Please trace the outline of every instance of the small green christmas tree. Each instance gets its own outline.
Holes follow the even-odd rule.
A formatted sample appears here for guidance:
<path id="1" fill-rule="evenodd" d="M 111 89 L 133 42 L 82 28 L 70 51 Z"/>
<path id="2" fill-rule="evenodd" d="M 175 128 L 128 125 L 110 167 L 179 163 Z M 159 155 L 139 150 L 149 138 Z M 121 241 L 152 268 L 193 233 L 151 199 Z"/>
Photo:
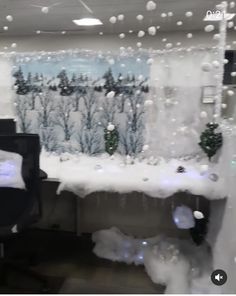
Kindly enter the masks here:
<path id="1" fill-rule="evenodd" d="M 205 131 L 203 131 L 200 137 L 201 142 L 199 144 L 202 149 L 207 155 L 209 159 L 210 161 L 211 159 L 221 147 L 223 143 L 223 140 L 222 133 L 215 133 L 215 131 L 218 127 L 219 125 L 216 123 L 207 123 L 207 127 Z"/>
<path id="2" fill-rule="evenodd" d="M 109 155 L 113 155 L 117 149 L 118 148 L 119 138 L 119 134 L 117 129 L 114 125 L 110 123 L 107 128 L 105 128 L 104 132 L 105 146 L 105 150 Z"/>

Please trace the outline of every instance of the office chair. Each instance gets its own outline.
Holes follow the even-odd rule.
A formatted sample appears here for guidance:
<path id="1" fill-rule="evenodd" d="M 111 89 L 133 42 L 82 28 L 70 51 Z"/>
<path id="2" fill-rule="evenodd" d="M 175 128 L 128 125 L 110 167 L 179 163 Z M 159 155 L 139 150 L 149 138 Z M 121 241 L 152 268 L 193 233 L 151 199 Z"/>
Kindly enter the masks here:
<path id="1" fill-rule="evenodd" d="M 22 176 L 25 183 L 26 189 L 20 189 L 0 187 L 0 265 L 2 266 L 1 270 L 0 279 L 3 283 L 9 270 L 13 270 L 15 272 L 19 272 L 34 279 L 35 280 L 40 281 L 40 285 L 42 288 L 41 292 L 47 292 L 47 283 L 44 277 L 38 274 L 37 274 L 29 269 L 27 269 L 16 263 L 16 260 L 11 260 L 4 257 L 4 242 L 20 233 L 39 220 L 42 214 L 41 199 L 41 186 L 41 182 L 39 174 L 39 165 L 40 143 L 38 135 L 24 134 L 15 134 L 13 135 L 0 135 L 0 150 L 17 153 L 21 155 L 23 159 L 22 166 Z"/>

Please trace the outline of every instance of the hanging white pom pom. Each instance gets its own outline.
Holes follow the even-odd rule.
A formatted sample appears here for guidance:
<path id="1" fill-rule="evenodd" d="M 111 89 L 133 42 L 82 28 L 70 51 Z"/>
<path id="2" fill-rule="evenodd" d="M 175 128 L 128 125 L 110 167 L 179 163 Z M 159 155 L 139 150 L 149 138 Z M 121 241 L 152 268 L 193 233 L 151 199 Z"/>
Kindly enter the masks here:
<path id="1" fill-rule="evenodd" d="M 168 17 L 172 17 L 173 16 L 173 12 L 169 12 L 167 13 Z"/>
<path id="2" fill-rule="evenodd" d="M 200 118 L 207 118 L 208 116 L 207 112 L 206 111 L 202 111 L 200 114 Z"/>
<path id="3" fill-rule="evenodd" d="M 143 151 L 147 151 L 149 149 L 149 145 L 145 144 L 147 145 L 144 145 L 142 149 Z"/>
<path id="4" fill-rule="evenodd" d="M 183 22 L 182 21 L 178 21 L 177 24 L 177 26 L 182 26 L 183 24 Z"/>
<path id="5" fill-rule="evenodd" d="M 166 42 L 167 40 L 167 38 L 163 38 L 162 41 L 162 42 Z"/>
<path id="6" fill-rule="evenodd" d="M 234 95 L 234 91 L 230 90 L 228 90 L 227 93 L 229 96 L 233 96 Z"/>
<path id="7" fill-rule="evenodd" d="M 195 223 L 192 211 L 189 207 L 185 206 L 177 206 L 173 213 L 173 218 L 174 222 L 179 229 L 189 229 L 194 227 L 195 225 Z"/>
<path id="8" fill-rule="evenodd" d="M 17 44 L 16 43 L 12 43 L 11 46 L 12 48 L 16 48 L 17 46 Z"/>
<path id="9" fill-rule="evenodd" d="M 42 6 L 41 11 L 42 13 L 47 14 L 49 11 L 49 7 L 45 7 L 47 6 L 43 7 Z"/>
<path id="10" fill-rule="evenodd" d="M 226 45 L 225 49 L 228 50 L 232 49 L 231 48 L 231 45 Z"/>
<path id="11" fill-rule="evenodd" d="M 119 21 L 123 21 L 124 19 L 124 15 L 123 14 L 119 14 L 117 17 L 117 18 Z"/>
<path id="12" fill-rule="evenodd" d="M 148 11 L 152 11 L 156 9 L 156 3 L 153 1 L 148 1 L 146 5 L 146 10 Z"/>
<path id="13" fill-rule="evenodd" d="M 235 2 L 233 1 L 231 2 L 230 2 L 229 6 L 231 9 L 235 7 Z"/>
<path id="14" fill-rule="evenodd" d="M 234 77 L 236 77 L 236 72 L 231 72 L 231 76 Z"/>
<path id="15" fill-rule="evenodd" d="M 231 21 L 229 23 L 228 21 L 227 27 L 230 29 L 234 27 L 234 23 L 235 22 Z"/>
<path id="16" fill-rule="evenodd" d="M 220 34 L 216 33 L 218 34 L 214 34 L 213 39 L 215 40 L 219 40 L 220 38 Z"/>
<path id="17" fill-rule="evenodd" d="M 148 66 L 149 65 L 153 64 L 154 60 L 151 58 L 150 57 L 147 61 Z"/>
<path id="18" fill-rule="evenodd" d="M 123 33 L 119 34 L 119 38 L 122 39 L 126 38 L 125 37 L 125 35 L 126 34 Z"/>
<path id="19" fill-rule="evenodd" d="M 227 108 L 227 104 L 223 103 L 221 105 L 222 109 L 226 109 Z"/>
<path id="20" fill-rule="evenodd" d="M 113 17 L 110 17 L 109 21 L 111 22 L 109 23 L 115 24 L 117 22 L 117 18 L 115 16 L 111 16 Z"/>
<path id="21" fill-rule="evenodd" d="M 153 101 L 151 100 L 146 100 L 144 103 L 145 106 L 149 106 L 153 105 Z"/>
<path id="22" fill-rule="evenodd" d="M 154 26 L 152 26 L 148 28 L 148 31 L 149 35 L 153 36 L 156 35 L 156 27 Z"/>
<path id="23" fill-rule="evenodd" d="M 142 21 L 144 18 L 144 16 L 140 14 L 141 15 L 137 15 L 136 18 L 138 21 Z"/>
<path id="24" fill-rule="evenodd" d="M 172 48 L 173 44 L 171 43 L 167 43 L 166 46 L 167 50 L 168 49 Z"/>
<path id="25" fill-rule="evenodd" d="M 107 93 L 106 97 L 109 99 L 110 99 L 114 98 L 115 94 L 115 92 L 113 91 L 111 91 Z"/>
<path id="26" fill-rule="evenodd" d="M 13 21 L 13 17 L 10 15 L 8 15 L 7 14 L 6 19 L 8 22 L 12 22 Z"/>
<path id="27" fill-rule="evenodd" d="M 141 42 L 137 42 L 137 47 L 141 48 L 140 47 L 142 46 L 142 43 Z M 138 60 L 138 59 L 137 58 L 137 60 Z"/>
<path id="28" fill-rule="evenodd" d="M 108 132 L 109 131 L 113 131 L 115 128 L 116 127 L 112 124 L 110 122 L 108 126 L 107 127 Z"/>
<path id="29" fill-rule="evenodd" d="M 38 30 L 37 29 L 36 34 L 41 34 L 41 32 L 42 31 Z"/>
<path id="30" fill-rule="evenodd" d="M 7 31 L 9 29 L 8 26 L 4 26 L 3 29 L 5 31 Z"/>
<path id="31" fill-rule="evenodd" d="M 193 15 L 194 14 L 190 11 L 189 11 L 185 13 L 185 16 L 188 17 L 192 17 Z"/>
<path id="32" fill-rule="evenodd" d="M 209 25 L 205 26 L 204 30 L 206 31 L 204 32 L 211 32 L 215 29 L 214 25 Z"/>
<path id="33" fill-rule="evenodd" d="M 212 65 L 209 63 L 203 63 L 201 67 L 204 72 L 208 72 L 212 70 Z"/>
<path id="34" fill-rule="evenodd" d="M 181 45 L 181 42 L 177 42 L 176 45 L 179 46 Z"/>
<path id="35" fill-rule="evenodd" d="M 161 13 L 161 17 L 164 18 L 168 17 L 167 16 L 167 14 L 165 13 Z"/>
<path id="36" fill-rule="evenodd" d="M 204 214 L 202 212 L 198 211 L 194 211 L 193 216 L 194 214 L 195 219 L 199 220 L 204 218 Z"/>
<path id="37" fill-rule="evenodd" d="M 145 32 L 141 30 L 139 31 L 137 36 L 140 38 L 144 37 L 145 36 Z"/>
<path id="38" fill-rule="evenodd" d="M 187 36 L 187 38 L 191 39 L 193 36 L 193 34 L 192 33 L 188 33 Z"/>
<path id="39" fill-rule="evenodd" d="M 114 65 L 115 64 L 115 60 L 111 58 L 111 59 L 108 60 L 108 62 L 110 65 Z"/>
<path id="40" fill-rule="evenodd" d="M 220 62 L 216 60 L 215 59 L 212 63 L 212 64 L 215 68 L 219 68 L 220 66 Z"/>

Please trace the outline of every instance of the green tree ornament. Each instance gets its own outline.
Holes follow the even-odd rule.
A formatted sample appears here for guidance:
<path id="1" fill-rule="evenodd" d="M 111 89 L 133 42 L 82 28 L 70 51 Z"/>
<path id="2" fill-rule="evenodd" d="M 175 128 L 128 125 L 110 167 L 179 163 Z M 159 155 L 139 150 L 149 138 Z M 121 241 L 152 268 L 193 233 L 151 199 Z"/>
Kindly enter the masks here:
<path id="1" fill-rule="evenodd" d="M 104 134 L 105 144 L 105 148 L 106 152 L 110 155 L 112 155 L 114 154 L 118 147 L 119 139 L 119 134 L 117 129 L 114 125 L 110 123 L 106 129 L 105 127 Z"/>
<path id="2" fill-rule="evenodd" d="M 216 123 L 207 123 L 206 126 L 207 128 L 202 133 L 200 137 L 200 141 L 201 140 L 199 144 L 202 149 L 207 155 L 209 159 L 210 161 L 213 155 L 214 156 L 218 150 L 222 147 L 223 141 L 222 133 L 215 133 L 215 131 L 218 127 L 219 125 Z"/>

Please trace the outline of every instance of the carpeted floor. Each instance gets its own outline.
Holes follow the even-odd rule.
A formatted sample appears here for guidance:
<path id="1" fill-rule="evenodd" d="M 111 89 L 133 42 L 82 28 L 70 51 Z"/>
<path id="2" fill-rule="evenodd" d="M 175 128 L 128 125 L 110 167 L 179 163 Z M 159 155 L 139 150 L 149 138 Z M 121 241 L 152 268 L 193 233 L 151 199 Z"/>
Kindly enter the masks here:
<path id="1" fill-rule="evenodd" d="M 145 271 L 143 266 L 138 266 L 116 263 L 98 258 L 92 253 L 93 245 L 89 236 L 78 237 L 71 233 L 53 231 L 37 230 L 31 230 L 6 243 L 7 256 L 16 258 L 25 254 L 25 257 L 30 257 L 33 264 L 31 269 L 45 276 L 48 280 L 50 293 L 81 294 L 159 294 L 164 293 L 164 287 L 153 284 Z M 41 286 L 36 282 L 13 273 L 12 273 L 7 281 L 15 286 L 11 289 L 4 287 L 0 287 L 0 293 L 40 293 Z"/>

